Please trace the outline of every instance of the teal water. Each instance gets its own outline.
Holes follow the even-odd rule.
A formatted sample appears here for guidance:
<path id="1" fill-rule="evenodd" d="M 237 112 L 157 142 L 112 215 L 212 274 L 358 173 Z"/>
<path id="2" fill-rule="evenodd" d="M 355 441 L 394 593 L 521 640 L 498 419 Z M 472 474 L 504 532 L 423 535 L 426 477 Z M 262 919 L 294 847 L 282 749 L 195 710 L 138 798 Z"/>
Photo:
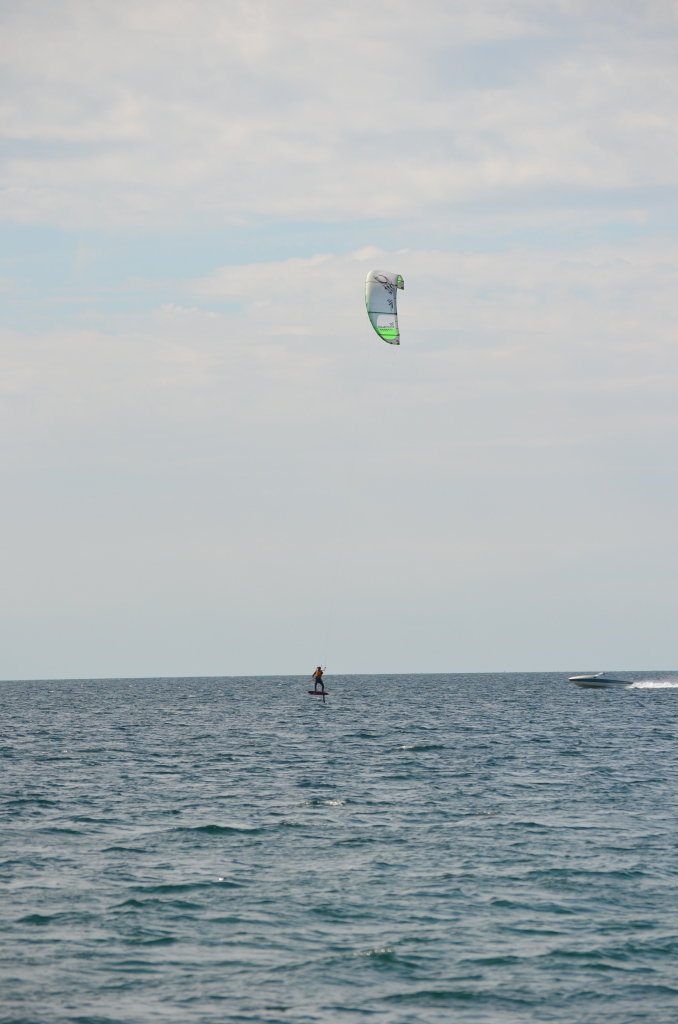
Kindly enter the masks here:
<path id="1" fill-rule="evenodd" d="M 10 682 L 0 684 L 1 790 L 0 1020 L 5 1024 L 198 1022 L 457 1022 L 617 1024 L 678 1021 L 678 674 L 626 673 L 640 681 L 628 691 L 578 690 L 562 674 L 327 677 L 328 703 L 307 696 L 308 678 L 167 679 Z"/>

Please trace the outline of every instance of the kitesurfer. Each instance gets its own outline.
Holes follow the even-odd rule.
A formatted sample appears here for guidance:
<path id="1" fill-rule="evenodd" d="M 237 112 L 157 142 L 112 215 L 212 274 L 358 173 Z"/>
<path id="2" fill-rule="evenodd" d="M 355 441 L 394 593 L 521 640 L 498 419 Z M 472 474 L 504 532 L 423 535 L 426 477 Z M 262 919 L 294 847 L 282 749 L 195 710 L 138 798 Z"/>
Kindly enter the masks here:
<path id="1" fill-rule="evenodd" d="M 314 681 L 314 688 L 316 692 L 324 692 L 323 673 L 323 669 L 319 665 L 314 673 L 312 677 Z"/>

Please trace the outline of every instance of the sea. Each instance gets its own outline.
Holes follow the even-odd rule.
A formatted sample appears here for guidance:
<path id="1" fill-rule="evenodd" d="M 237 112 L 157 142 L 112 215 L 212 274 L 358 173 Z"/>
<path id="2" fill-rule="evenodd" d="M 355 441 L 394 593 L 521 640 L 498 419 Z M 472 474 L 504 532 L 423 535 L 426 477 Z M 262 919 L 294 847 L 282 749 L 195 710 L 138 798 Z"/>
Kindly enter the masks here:
<path id="1" fill-rule="evenodd" d="M 326 676 L 327 702 L 309 695 L 309 677 L 187 678 L 10 681 L 1 683 L 0 1021 L 4 1024 L 216 1024 L 222 1022 L 322 1024 L 530 1024 L 621 1024 L 678 1022 L 678 672 L 634 672 L 632 688 L 611 691 L 577 689 L 564 673 Z"/>

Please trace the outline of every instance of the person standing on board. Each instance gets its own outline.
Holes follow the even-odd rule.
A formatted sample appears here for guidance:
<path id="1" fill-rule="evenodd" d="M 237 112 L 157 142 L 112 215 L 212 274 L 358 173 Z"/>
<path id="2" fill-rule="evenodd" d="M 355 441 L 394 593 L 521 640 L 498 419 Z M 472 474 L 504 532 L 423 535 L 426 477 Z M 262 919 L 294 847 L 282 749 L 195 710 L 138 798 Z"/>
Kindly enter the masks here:
<path id="1" fill-rule="evenodd" d="M 312 677 L 314 681 L 314 689 L 318 692 L 324 692 L 323 673 L 323 669 L 319 665 L 314 673 Z"/>

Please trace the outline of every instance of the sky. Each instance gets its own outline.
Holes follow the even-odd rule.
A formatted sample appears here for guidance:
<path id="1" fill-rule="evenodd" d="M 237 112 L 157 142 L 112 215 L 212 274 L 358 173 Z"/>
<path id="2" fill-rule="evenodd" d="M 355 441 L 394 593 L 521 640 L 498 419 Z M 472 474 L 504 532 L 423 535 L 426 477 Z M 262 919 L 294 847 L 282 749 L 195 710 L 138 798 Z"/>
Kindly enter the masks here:
<path id="1" fill-rule="evenodd" d="M 321 663 L 332 673 L 675 669 L 678 592 L 677 490 L 678 8 L 668 0 L 438 0 L 319 3 L 308 0 L 1 0 L 0 81 L 0 472 L 1 476 L 0 679 L 305 674 Z M 364 278 L 370 268 L 401 273 L 399 349 L 380 342 L 364 315 Z"/>

